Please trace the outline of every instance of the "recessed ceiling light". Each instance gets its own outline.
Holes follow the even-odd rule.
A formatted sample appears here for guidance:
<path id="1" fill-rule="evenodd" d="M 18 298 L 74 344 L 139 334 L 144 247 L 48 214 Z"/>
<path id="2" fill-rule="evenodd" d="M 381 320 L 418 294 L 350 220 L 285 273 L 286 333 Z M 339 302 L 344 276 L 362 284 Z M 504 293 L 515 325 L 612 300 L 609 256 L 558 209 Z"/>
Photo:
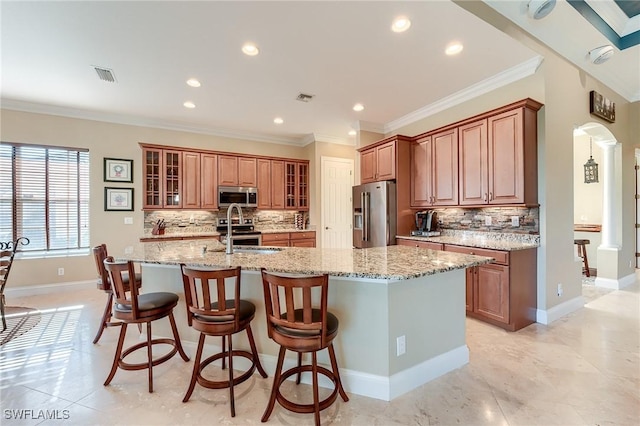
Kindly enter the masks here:
<path id="1" fill-rule="evenodd" d="M 274 118 L 273 122 L 276 124 L 283 124 L 284 120 L 280 117 L 275 117 L 277 118 Z"/>
<path id="2" fill-rule="evenodd" d="M 354 130 L 350 130 L 348 133 L 349 136 L 356 136 L 357 132 Z"/>
<path id="3" fill-rule="evenodd" d="M 353 106 L 353 110 L 359 112 L 364 110 L 364 106 L 362 104 L 358 103 Z"/>
<path id="4" fill-rule="evenodd" d="M 201 86 L 201 84 L 198 79 L 192 78 L 191 78 L 186 81 L 186 84 L 190 86 L 196 88 Z"/>
<path id="5" fill-rule="evenodd" d="M 259 50 L 255 44 L 251 43 L 247 43 L 243 45 L 242 49 L 243 53 L 244 53 L 249 56 L 256 56 L 259 52 Z"/>
<path id="6" fill-rule="evenodd" d="M 398 33 L 408 30 L 411 25 L 411 21 L 407 18 L 403 16 L 396 18 L 393 22 L 391 28 L 392 31 Z"/>
<path id="7" fill-rule="evenodd" d="M 452 42 L 446 47 L 445 51 L 446 55 L 452 56 L 453 55 L 459 54 L 463 49 L 463 45 L 461 43 L 457 42 Z"/>
<path id="8" fill-rule="evenodd" d="M 184 107 L 191 109 L 195 108 L 195 104 L 194 103 L 190 101 L 187 101 L 183 103 Z"/>

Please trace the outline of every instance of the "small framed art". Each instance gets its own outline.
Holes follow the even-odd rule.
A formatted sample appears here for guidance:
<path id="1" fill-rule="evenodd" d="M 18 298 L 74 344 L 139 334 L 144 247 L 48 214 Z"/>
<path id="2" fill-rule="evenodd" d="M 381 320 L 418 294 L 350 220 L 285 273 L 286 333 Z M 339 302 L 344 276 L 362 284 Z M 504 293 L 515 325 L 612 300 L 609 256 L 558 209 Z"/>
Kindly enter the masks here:
<path id="1" fill-rule="evenodd" d="M 110 158 L 104 158 L 104 182 L 122 182 L 133 183 L 133 160 Z"/>
<path id="2" fill-rule="evenodd" d="M 106 211 L 133 211 L 134 207 L 134 188 L 115 188 L 105 187 L 104 200 L 105 204 L 104 209 Z"/>
<path id="3" fill-rule="evenodd" d="M 612 123 L 615 122 L 615 103 L 611 101 L 599 93 L 594 90 L 590 91 L 590 113 L 593 115 Z"/>

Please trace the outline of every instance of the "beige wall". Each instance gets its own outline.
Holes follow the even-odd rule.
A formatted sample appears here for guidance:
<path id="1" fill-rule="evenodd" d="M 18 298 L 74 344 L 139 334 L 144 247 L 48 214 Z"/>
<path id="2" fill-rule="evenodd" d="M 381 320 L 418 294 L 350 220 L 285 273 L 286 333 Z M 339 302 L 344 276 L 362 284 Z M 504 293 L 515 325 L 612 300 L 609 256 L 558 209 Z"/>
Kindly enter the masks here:
<path id="1" fill-rule="evenodd" d="M 1 141 L 84 148 L 89 148 L 91 165 L 90 178 L 91 194 L 90 209 L 91 245 L 106 243 L 111 253 L 122 252 L 126 246 L 137 242 L 143 231 L 141 150 L 138 142 L 252 154 L 313 160 L 307 148 L 226 138 L 206 135 L 125 125 L 39 114 L 2 110 L 0 118 Z M 23 259 L 13 265 L 10 287 L 41 285 L 64 282 L 74 282 L 94 279 L 96 274 L 92 256 L 76 256 L 41 259 Z M 103 157 L 134 159 L 134 184 L 103 183 Z M 104 186 L 134 187 L 134 212 L 104 212 Z M 135 218 L 133 225 L 123 225 L 126 216 Z M 65 276 L 57 276 L 58 267 L 65 268 Z M 317 205 L 312 192 L 311 205 Z"/>
<path id="2" fill-rule="evenodd" d="M 590 224 L 602 224 L 603 180 L 602 182 L 603 153 L 601 148 L 595 143 L 593 143 L 593 159 L 599 166 L 599 183 L 584 183 L 584 165 L 590 157 L 590 143 L 589 136 L 585 135 L 579 135 L 574 138 L 574 161 L 573 165 L 574 191 L 574 223 L 577 224 L 585 223 Z"/>

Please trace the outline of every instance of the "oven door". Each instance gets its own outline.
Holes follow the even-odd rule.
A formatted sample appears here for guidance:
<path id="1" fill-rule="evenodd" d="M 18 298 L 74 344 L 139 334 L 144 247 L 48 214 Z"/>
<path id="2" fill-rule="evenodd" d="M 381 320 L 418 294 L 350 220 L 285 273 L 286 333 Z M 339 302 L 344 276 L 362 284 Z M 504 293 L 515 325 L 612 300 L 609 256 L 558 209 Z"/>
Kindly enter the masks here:
<path id="1" fill-rule="evenodd" d="M 233 234 L 232 237 L 232 246 L 261 246 L 261 234 Z"/>

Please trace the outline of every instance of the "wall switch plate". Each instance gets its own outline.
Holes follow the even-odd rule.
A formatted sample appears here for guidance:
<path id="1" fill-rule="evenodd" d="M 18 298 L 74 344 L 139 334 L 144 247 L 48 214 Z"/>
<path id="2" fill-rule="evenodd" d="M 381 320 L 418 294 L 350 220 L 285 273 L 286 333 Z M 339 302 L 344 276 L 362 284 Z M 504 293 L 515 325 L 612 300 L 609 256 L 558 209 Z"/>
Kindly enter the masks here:
<path id="1" fill-rule="evenodd" d="M 512 227 L 519 227 L 520 225 L 519 220 L 519 216 L 511 216 L 511 223 Z"/>
<path id="2" fill-rule="evenodd" d="M 490 216 L 485 216 L 485 225 L 487 226 L 491 226 L 492 224 L 492 217 Z"/>
<path id="3" fill-rule="evenodd" d="M 59 269 L 58 267 L 58 276 L 63 276 L 65 272 L 64 268 L 60 267 Z"/>
<path id="4" fill-rule="evenodd" d="M 397 356 L 400 356 L 406 353 L 406 335 L 405 337 L 404 335 L 397 338 Z"/>
<path id="5" fill-rule="evenodd" d="M 557 286 L 557 294 L 560 298 L 563 294 L 563 287 L 561 283 L 560 282 Z"/>
<path id="6" fill-rule="evenodd" d="M 133 217 L 124 217 L 124 224 L 128 225 L 132 225 L 133 223 Z"/>

